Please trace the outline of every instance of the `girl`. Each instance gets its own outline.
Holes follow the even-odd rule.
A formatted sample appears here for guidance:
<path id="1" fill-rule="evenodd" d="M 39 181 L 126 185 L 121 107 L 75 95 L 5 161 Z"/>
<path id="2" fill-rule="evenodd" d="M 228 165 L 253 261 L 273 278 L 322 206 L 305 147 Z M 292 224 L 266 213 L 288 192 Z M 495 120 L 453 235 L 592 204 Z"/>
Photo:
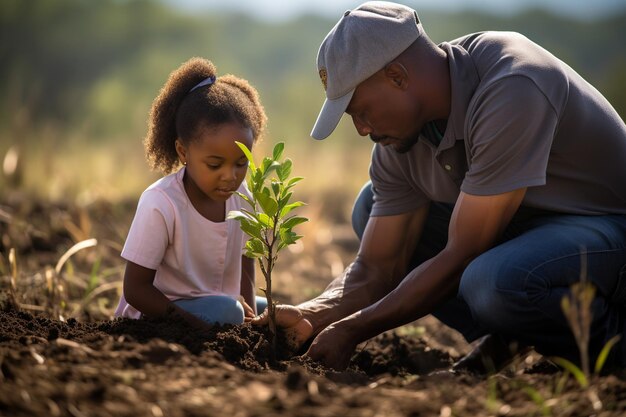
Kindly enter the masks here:
<path id="1" fill-rule="evenodd" d="M 247 81 L 231 75 L 216 78 L 216 67 L 209 61 L 194 57 L 172 73 L 152 105 L 147 136 L 144 143 L 148 160 L 153 169 L 159 169 L 166 175 L 146 189 L 139 200 L 137 210 L 121 255 L 127 260 L 123 293 L 115 314 L 119 317 L 139 318 L 143 315 L 151 317 L 175 315 L 200 328 L 209 328 L 207 323 L 238 324 L 265 308 L 263 297 L 255 297 L 254 262 L 243 256 L 244 235 L 236 221 L 224 219 L 230 210 L 239 210 L 244 201 L 233 192 L 248 193 L 243 182 L 247 169 L 247 159 L 234 141 L 242 142 L 250 149 L 265 127 L 266 117 L 257 92 Z"/>

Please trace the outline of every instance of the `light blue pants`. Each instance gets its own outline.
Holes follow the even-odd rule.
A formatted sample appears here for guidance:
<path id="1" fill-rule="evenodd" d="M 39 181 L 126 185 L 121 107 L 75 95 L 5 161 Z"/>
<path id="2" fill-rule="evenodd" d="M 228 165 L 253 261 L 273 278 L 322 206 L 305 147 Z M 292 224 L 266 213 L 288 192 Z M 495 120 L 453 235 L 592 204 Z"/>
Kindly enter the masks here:
<path id="1" fill-rule="evenodd" d="M 240 324 L 244 323 L 244 310 L 242 304 L 237 300 L 228 296 L 213 295 L 215 296 L 209 296 L 191 299 L 182 299 L 174 301 L 175 305 L 196 316 L 207 322 L 215 324 Z M 256 296 L 256 308 L 258 314 L 262 313 L 268 305 L 265 297 Z"/>
<path id="2" fill-rule="evenodd" d="M 570 286 L 580 280 L 582 260 L 584 255 L 588 280 L 596 286 L 597 292 L 591 307 L 593 318 L 590 337 L 589 351 L 593 361 L 607 341 L 616 334 L 623 334 L 621 342 L 612 352 L 610 364 L 614 366 L 626 366 L 626 289 L 626 215 L 582 216 L 520 208 L 507 228 L 499 244 L 476 258 L 467 266 L 461 277 L 457 297 L 450 300 L 433 313 L 438 319 L 462 333 L 469 342 L 487 334 L 493 334 L 531 346 L 544 355 L 558 356 L 579 362 L 579 351 L 561 308 L 561 300 L 569 291 Z M 432 202 L 424 230 L 412 259 L 412 268 L 440 252 L 447 243 L 448 228 L 453 205 Z M 374 201 L 371 184 L 367 182 L 354 204 L 352 222 L 356 233 L 361 239 Z"/>

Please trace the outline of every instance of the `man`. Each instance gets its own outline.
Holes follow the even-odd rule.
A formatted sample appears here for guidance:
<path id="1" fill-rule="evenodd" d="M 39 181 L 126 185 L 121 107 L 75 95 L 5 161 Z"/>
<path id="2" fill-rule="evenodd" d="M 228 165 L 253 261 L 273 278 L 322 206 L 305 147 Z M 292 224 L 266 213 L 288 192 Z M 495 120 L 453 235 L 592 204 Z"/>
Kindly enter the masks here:
<path id="1" fill-rule="evenodd" d="M 330 135 L 345 111 L 352 119 L 358 133 L 375 141 L 370 170 L 371 184 L 364 187 L 354 207 L 353 221 L 362 242 L 356 260 L 318 297 L 296 307 L 282 306 L 278 312 L 279 324 L 293 332 L 299 344 L 315 336 L 307 355 L 339 370 L 347 365 L 357 343 L 431 313 L 463 334 L 468 341 L 483 338 L 476 351 L 456 366 L 482 372 L 499 369 L 519 349 L 534 347 L 539 353 L 578 360 L 578 349 L 561 308 L 561 299 L 583 275 L 596 286 L 589 351 L 593 359 L 611 337 L 624 331 L 626 313 L 626 125 L 601 94 L 564 63 L 520 34 L 496 32 L 475 33 L 437 46 L 428 38 L 414 10 L 395 3 L 368 2 L 345 14 L 327 36 L 319 49 L 317 64 L 327 97 L 311 135 L 318 140 Z M 612 354 L 613 365 L 626 365 L 626 349 L 623 343 Z M 254 321 L 263 324 L 265 315 Z"/>

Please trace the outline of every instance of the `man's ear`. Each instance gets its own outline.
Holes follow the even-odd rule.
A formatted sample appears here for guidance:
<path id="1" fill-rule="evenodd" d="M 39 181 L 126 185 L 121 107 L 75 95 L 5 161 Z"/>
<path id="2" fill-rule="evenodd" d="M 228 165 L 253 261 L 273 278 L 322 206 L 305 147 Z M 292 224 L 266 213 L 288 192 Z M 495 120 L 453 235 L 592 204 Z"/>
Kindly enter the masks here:
<path id="1" fill-rule="evenodd" d="M 408 88 L 409 81 L 408 72 L 404 65 L 397 61 L 393 61 L 385 66 L 384 71 L 385 75 L 390 82 L 395 86 L 404 90 Z"/>

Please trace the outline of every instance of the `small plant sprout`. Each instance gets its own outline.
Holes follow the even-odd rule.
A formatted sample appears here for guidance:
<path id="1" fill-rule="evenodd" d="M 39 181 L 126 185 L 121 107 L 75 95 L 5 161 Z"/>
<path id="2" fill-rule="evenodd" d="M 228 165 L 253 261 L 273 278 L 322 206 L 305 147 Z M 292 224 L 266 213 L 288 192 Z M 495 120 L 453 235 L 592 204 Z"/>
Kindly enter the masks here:
<path id="1" fill-rule="evenodd" d="M 581 367 L 579 367 L 567 359 L 559 357 L 552 358 L 552 360 L 574 376 L 582 388 L 589 388 L 589 380 L 592 375 L 589 362 L 589 344 L 590 332 L 593 314 L 591 305 L 595 297 L 596 287 L 591 283 L 587 281 L 586 272 L 586 258 L 582 257 L 582 264 L 580 281 L 572 284 L 570 294 L 562 297 L 561 304 L 561 308 L 567 320 L 576 341 L 580 355 Z M 621 335 L 616 335 L 606 342 L 598 356 L 594 366 L 593 375 L 599 375 L 604 365 L 611 350 L 620 339 Z"/>
<path id="2" fill-rule="evenodd" d="M 243 143 L 235 142 L 242 150 L 249 162 L 249 171 L 247 179 L 247 184 L 252 197 L 238 193 L 247 203 L 250 208 L 239 211 L 231 211 L 227 218 L 239 221 L 242 231 L 249 236 L 245 249 L 245 256 L 252 258 L 256 258 L 265 279 L 266 286 L 263 290 L 266 296 L 268 307 L 269 329 L 272 340 L 272 345 L 275 349 L 276 340 L 275 303 L 272 297 L 272 273 L 280 250 L 294 243 L 302 237 L 293 231 L 294 227 L 307 221 L 307 218 L 291 215 L 292 210 L 305 204 L 299 201 L 291 202 L 292 194 L 292 188 L 304 178 L 300 177 L 290 178 L 292 167 L 292 161 L 288 158 L 281 161 L 285 143 L 279 143 L 274 146 L 272 157 L 265 157 L 259 167 L 255 165 L 250 151 Z"/>

